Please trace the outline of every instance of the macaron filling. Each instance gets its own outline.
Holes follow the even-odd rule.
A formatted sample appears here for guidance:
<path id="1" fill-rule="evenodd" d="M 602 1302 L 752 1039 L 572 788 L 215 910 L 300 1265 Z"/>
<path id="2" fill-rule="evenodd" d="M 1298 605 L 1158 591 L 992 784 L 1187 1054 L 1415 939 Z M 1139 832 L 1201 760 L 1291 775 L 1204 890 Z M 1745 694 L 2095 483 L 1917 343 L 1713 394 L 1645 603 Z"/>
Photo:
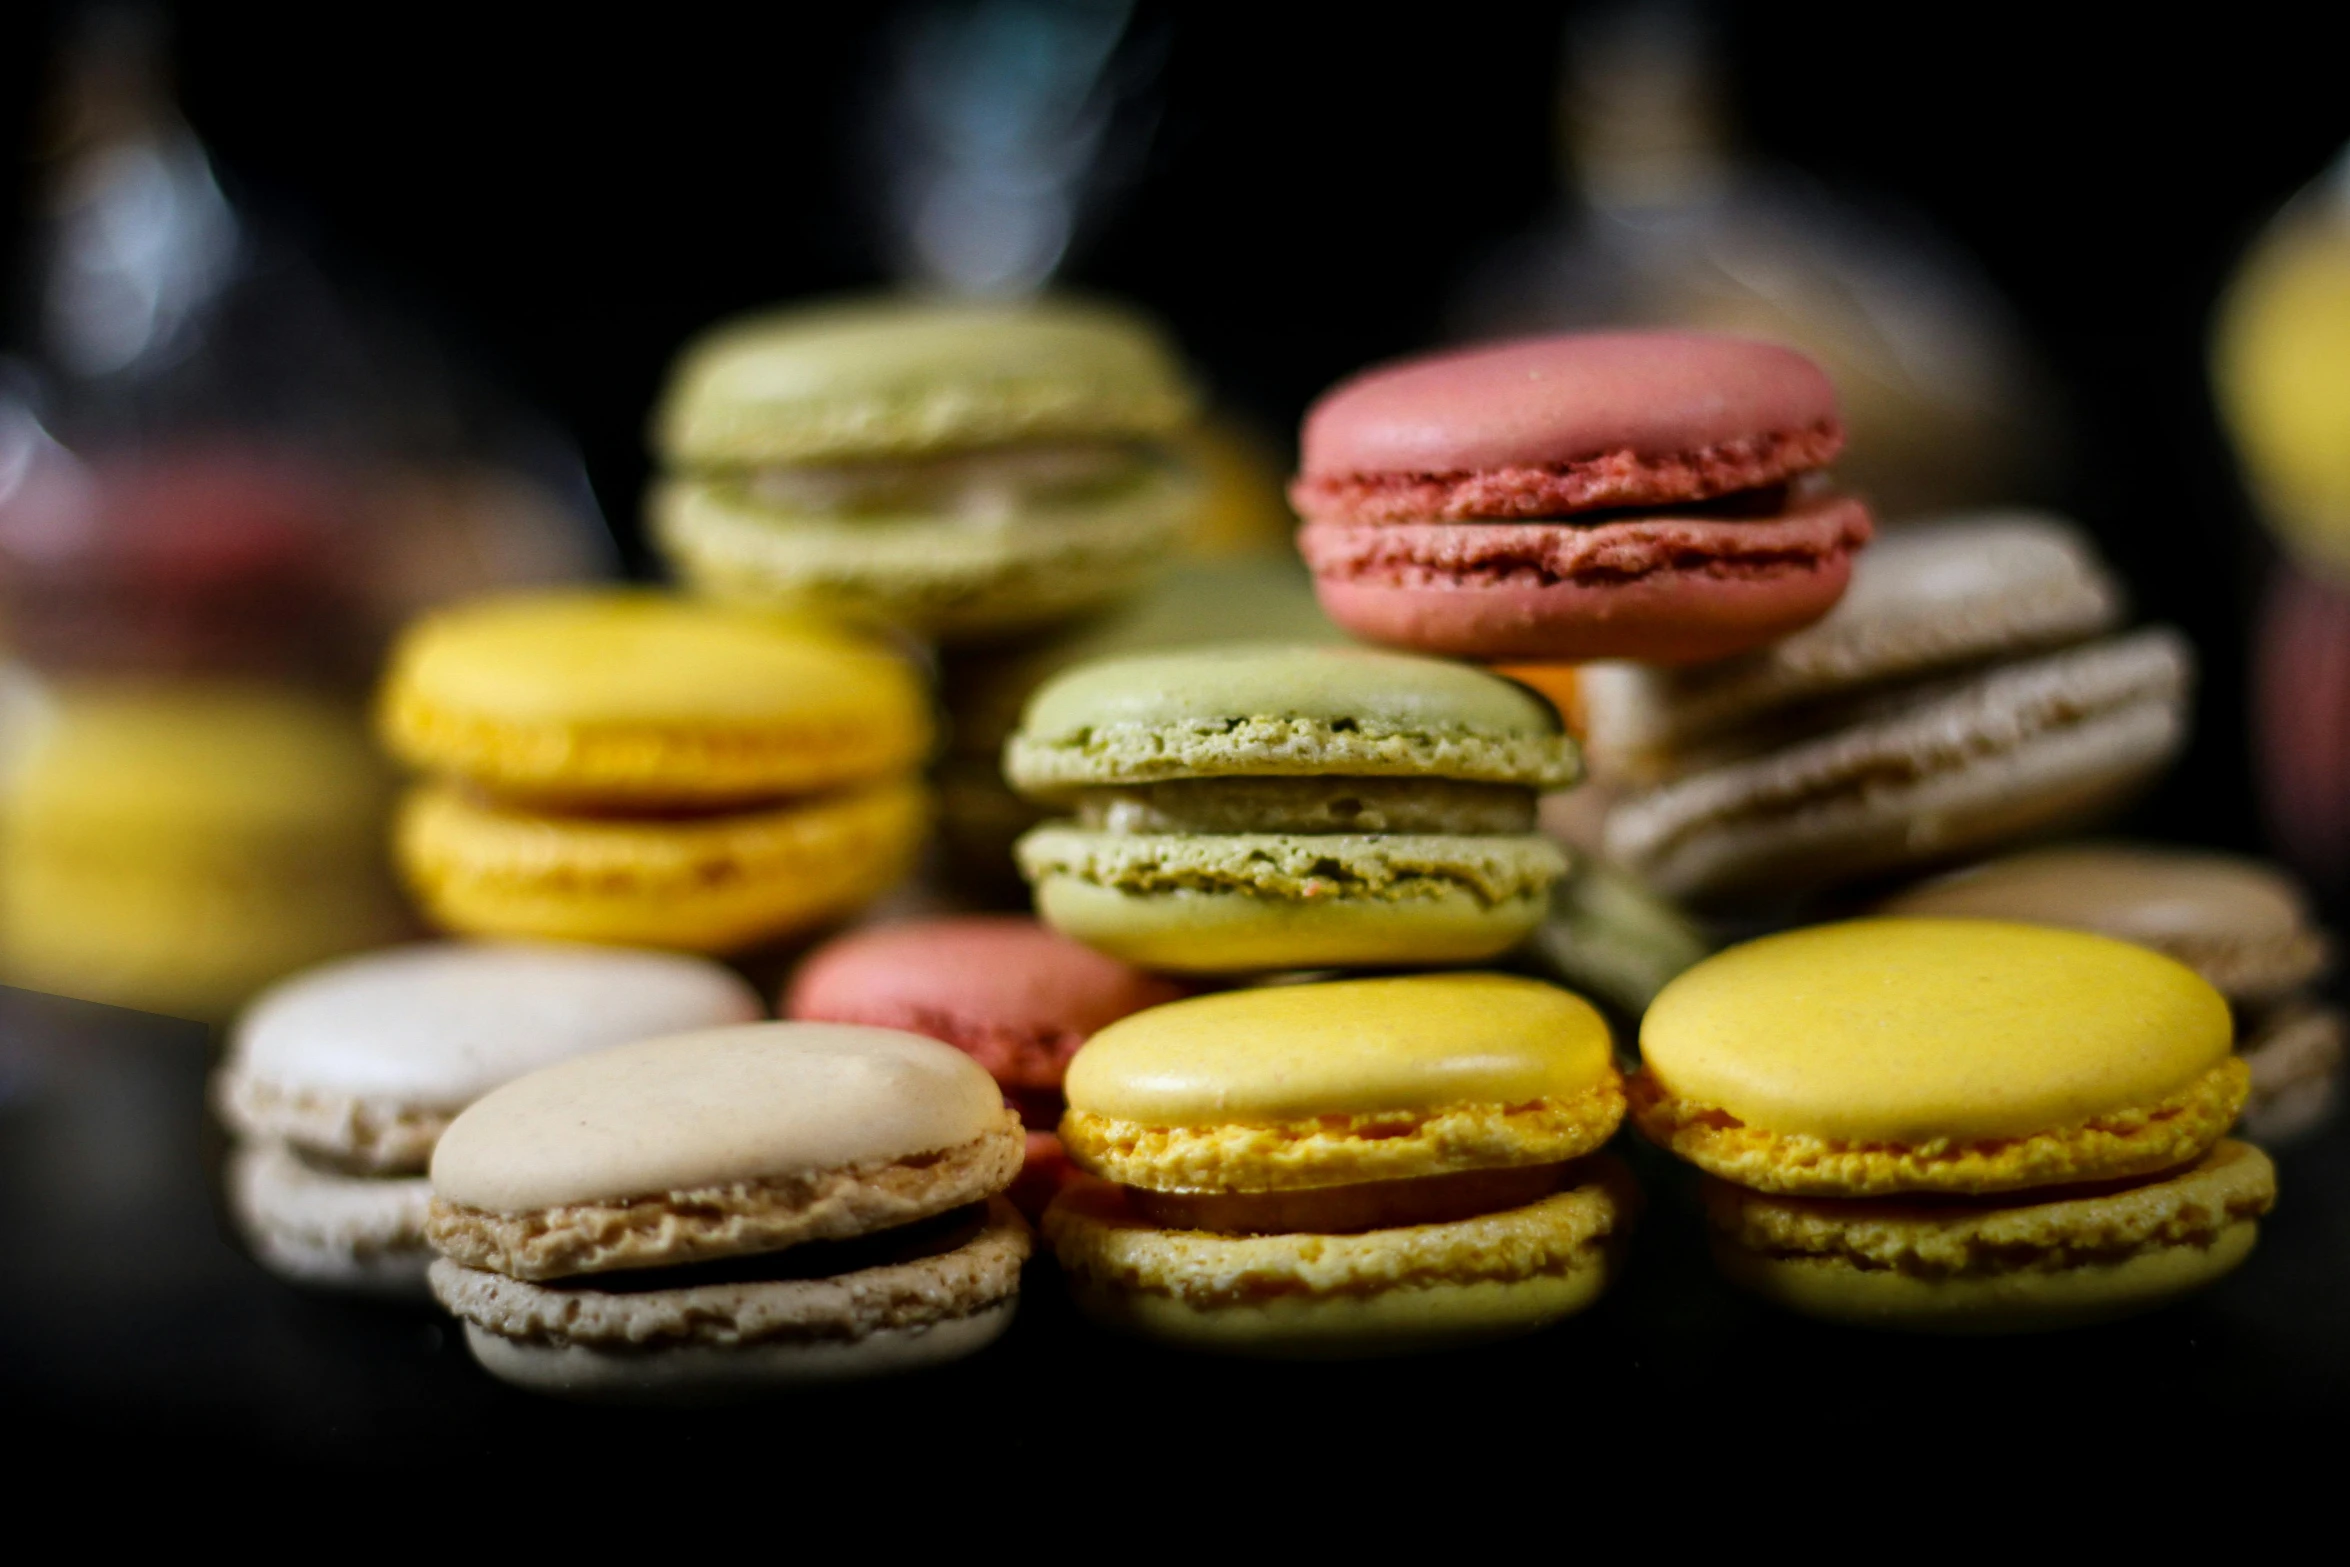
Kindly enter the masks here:
<path id="1" fill-rule="evenodd" d="M 1449 1222 L 1537 1202 L 1572 1183 L 1568 1165 L 1553 1164 L 1456 1171 L 1437 1175 L 1327 1187 L 1257 1192 L 1176 1192 L 1129 1186 L 1127 1199 L 1144 1218 L 1168 1228 L 1238 1234 L 1303 1232 L 1336 1234 Z"/>
<path id="2" fill-rule="evenodd" d="M 1220 777 L 1176 780 L 1083 790 L 1073 798 L 1078 821 L 1087 828 L 1116 833 L 1350 833 L 1523 834 L 1535 831 L 1537 794 L 1531 787 L 1441 779 L 1379 778 Z"/>
<path id="3" fill-rule="evenodd" d="M 1068 443 L 990 448 L 917 457 L 883 458 L 828 464 L 758 466 L 745 471 L 741 483 L 750 500 L 785 511 L 841 515 L 916 515 L 974 521 L 1010 521 L 1036 509 L 1083 502 L 1138 485 L 1171 460 L 1157 448 L 1138 443 Z"/>

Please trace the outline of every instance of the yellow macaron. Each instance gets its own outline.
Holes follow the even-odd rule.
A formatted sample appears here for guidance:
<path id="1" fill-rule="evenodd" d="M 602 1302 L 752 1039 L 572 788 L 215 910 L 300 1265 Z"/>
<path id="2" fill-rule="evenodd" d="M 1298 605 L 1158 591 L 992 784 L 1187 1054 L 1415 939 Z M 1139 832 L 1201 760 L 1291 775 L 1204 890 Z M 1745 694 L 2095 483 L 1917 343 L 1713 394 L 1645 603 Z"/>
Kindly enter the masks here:
<path id="1" fill-rule="evenodd" d="M 2223 1140 L 2249 1089 L 2224 999 L 2191 969 L 2157 953 L 2099 935 L 1986 920 L 1882 918 L 1804 929 L 1748 943 L 1701 962 L 1664 987 L 1642 1021 L 1643 1066 L 1630 1085 L 1631 1115 L 1647 1137 L 1702 1168 L 1715 1259 L 1732 1282 L 1796 1312 L 1835 1321 L 1913 1332 L 2009 1332 L 2070 1326 L 2150 1309 L 2226 1274 L 2244 1259 L 2275 1196 L 2274 1168 L 2255 1148 Z"/>
<path id="2" fill-rule="evenodd" d="M 1141 1012 L 1098 1032 L 1071 1062 L 1062 1137 L 1074 1163 L 1099 1179 L 1065 1191 L 1043 1221 L 1081 1308 L 1110 1326 L 1194 1348 L 1265 1356 L 1344 1356 L 1420 1349 L 1528 1332 L 1588 1306 L 1602 1291 L 1636 1199 L 1620 1166 L 1591 1156 L 1617 1128 L 1624 1102 L 1604 1020 L 1581 998 L 1534 981 L 1491 974 L 1444 974 L 1281 987 L 1209 995 Z"/>
<path id="3" fill-rule="evenodd" d="M 782 797 L 882 778 L 918 766 L 931 740 L 927 696 L 914 670 L 877 643 L 818 624 L 697 603 L 649 591 L 593 589 L 498 598 L 429 615 L 408 630 L 394 652 L 380 702 L 380 728 L 395 756 L 419 770 L 458 776 L 506 799 L 578 806 L 709 806 Z"/>
<path id="4" fill-rule="evenodd" d="M 927 693 L 915 670 L 880 644 L 825 626 L 638 591 L 595 588 L 501 598 L 438 613 L 413 626 L 396 649 L 379 703 L 379 726 L 391 751 L 433 778 L 409 795 L 395 831 L 396 858 L 411 889 L 436 924 L 460 933 L 638 944 L 716 953 L 738 952 L 852 912 L 904 876 L 927 825 L 927 799 L 914 775 L 931 739 Z"/>
<path id="5" fill-rule="evenodd" d="M 2085 933 L 1978 920 L 1876 919 L 1807 928 L 1737 946 L 1689 969 L 1660 992 L 1641 1024 L 1643 1067 L 1630 1084 L 1632 1117 L 1652 1140 L 1708 1172 L 1753 1189 L 1799 1195 L 1858 1196 L 1919 1192 L 1979 1194 L 2138 1176 L 2192 1162 L 2228 1130 L 2249 1090 L 2245 1067 L 2231 1053 L 2231 1019 L 2223 997 L 2185 965 L 2129 944 Z"/>

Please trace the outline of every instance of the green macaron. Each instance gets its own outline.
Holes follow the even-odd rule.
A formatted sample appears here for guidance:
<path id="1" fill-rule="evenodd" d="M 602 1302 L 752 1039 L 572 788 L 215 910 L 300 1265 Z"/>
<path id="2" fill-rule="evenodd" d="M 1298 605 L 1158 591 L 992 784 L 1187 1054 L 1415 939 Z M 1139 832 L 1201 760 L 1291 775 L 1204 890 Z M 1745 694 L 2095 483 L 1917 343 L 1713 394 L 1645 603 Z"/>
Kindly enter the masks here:
<path id="1" fill-rule="evenodd" d="M 1195 485 L 1163 443 L 1188 425 L 1197 401 L 1176 354 L 1148 321 L 1104 305 L 1062 300 L 1010 305 L 864 299 L 776 312 L 721 326 L 687 349 L 655 419 L 654 439 L 669 472 L 650 501 L 654 535 L 673 565 L 698 590 L 733 602 L 850 616 L 954 638 L 1059 622 L 1125 594 L 1172 548 L 1195 503 Z"/>
<path id="2" fill-rule="evenodd" d="M 1462 664 L 1339 646 L 1226 645 L 1098 662 L 1072 669 L 1036 692 L 1005 752 L 1006 777 L 1023 794 L 1076 812 L 1024 836 L 1016 852 L 1044 920 L 1083 941 L 1148 967 L 1198 972 L 1476 962 L 1512 948 L 1541 920 L 1550 886 L 1567 870 L 1563 852 L 1533 829 L 1536 794 L 1574 782 L 1578 756 L 1551 706 L 1524 688 Z"/>

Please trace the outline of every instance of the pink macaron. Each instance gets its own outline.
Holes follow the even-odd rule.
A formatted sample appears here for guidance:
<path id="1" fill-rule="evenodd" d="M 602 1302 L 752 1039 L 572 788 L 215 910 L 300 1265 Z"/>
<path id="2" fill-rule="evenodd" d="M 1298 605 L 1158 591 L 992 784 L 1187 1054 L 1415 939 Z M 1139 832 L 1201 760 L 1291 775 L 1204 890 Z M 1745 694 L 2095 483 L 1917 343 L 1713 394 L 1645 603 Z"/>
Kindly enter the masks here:
<path id="1" fill-rule="evenodd" d="M 1703 661 L 1764 646 L 1821 617 L 1845 591 L 1853 555 L 1872 535 L 1867 508 L 1816 477 L 1844 444 L 1833 388 L 1815 364 L 1793 350 L 1749 340 L 1689 333 L 1554 335 L 1423 358 L 1371 371 L 1334 388 L 1308 413 L 1292 500 L 1306 521 L 1298 537 L 1325 609 L 1345 628 L 1371 641 L 1447 655 L 1489 659 Z"/>
<path id="2" fill-rule="evenodd" d="M 875 926 L 847 933 L 818 949 L 797 970 L 782 1004 L 786 1018 L 865 1024 L 922 1033 L 954 1045 L 983 1065 L 1016 1102 L 1058 1094 L 1069 1059 L 1093 1032 L 1134 1012 L 1185 996 L 1184 988 L 1077 943 L 1022 915 L 941 917 Z"/>

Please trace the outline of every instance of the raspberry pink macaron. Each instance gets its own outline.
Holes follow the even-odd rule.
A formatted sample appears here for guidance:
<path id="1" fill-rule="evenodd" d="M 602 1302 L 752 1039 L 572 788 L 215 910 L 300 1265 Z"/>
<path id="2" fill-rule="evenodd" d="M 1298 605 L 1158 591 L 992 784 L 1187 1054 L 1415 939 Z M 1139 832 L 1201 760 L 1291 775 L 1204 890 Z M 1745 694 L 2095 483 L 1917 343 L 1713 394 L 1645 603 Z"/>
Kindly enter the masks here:
<path id="1" fill-rule="evenodd" d="M 1125 1016 L 1190 994 L 1185 988 L 1091 949 L 1024 916 L 961 916 L 879 925 L 847 933 L 819 949 L 800 966 L 783 1001 L 786 1018 L 860 1024 L 922 1033 L 960 1048 L 990 1073 L 1029 1126 L 1027 1165 L 1012 1197 L 1023 1206 L 1048 1200 L 1069 1168 L 1053 1130 L 1060 1117 L 1062 1083 L 1068 1061 L 1094 1032 Z"/>
<path id="2" fill-rule="evenodd" d="M 1298 540 L 1329 615 L 1360 638 L 1434 653 L 1484 659 L 1704 661 L 1763 646 L 1821 617 L 1845 591 L 1853 555 L 1872 535 L 1866 507 L 1815 477 L 1841 450 L 1844 433 L 1830 381 L 1814 363 L 1788 348 L 1723 336 L 1657 332 L 1550 336 L 1422 358 L 1367 372 L 1327 393 L 1308 414 L 1292 500 L 1306 521 Z"/>

